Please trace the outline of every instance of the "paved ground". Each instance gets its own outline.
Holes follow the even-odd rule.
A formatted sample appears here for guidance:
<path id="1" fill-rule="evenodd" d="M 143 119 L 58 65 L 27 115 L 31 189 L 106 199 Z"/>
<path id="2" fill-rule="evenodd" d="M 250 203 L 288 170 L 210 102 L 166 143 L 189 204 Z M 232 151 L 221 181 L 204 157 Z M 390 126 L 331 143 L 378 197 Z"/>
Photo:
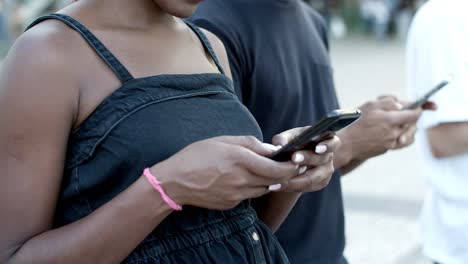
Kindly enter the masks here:
<path id="1" fill-rule="evenodd" d="M 418 216 L 425 190 L 424 179 L 418 174 L 415 162 L 415 152 L 413 147 L 403 150 L 389 153 L 382 157 L 375 158 L 345 177 L 343 185 L 347 218 L 347 241 L 348 245 L 346 254 L 352 264 L 425 264 L 429 262 L 422 257 L 418 234 Z M 332 47 L 332 58 L 334 65 L 336 83 L 342 106 L 347 107 L 357 106 L 368 99 L 384 94 L 394 94 L 406 98 L 404 58 L 404 48 L 402 44 L 397 42 L 385 43 L 377 43 L 371 40 L 353 39 L 341 41 L 334 41 Z"/>

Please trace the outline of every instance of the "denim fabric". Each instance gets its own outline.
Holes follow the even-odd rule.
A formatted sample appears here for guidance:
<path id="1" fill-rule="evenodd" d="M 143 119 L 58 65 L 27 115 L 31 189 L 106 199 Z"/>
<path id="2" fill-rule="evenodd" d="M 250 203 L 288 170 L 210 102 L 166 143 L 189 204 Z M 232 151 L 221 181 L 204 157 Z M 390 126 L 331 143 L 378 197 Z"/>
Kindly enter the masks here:
<path id="1" fill-rule="evenodd" d="M 55 14 L 38 19 L 30 27 L 46 19 L 58 19 L 79 32 L 121 80 L 122 86 L 103 101 L 91 116 L 70 137 L 66 162 L 66 167 L 55 217 L 55 226 L 59 227 L 74 222 L 88 215 L 123 191 L 139 178 L 144 168 L 165 160 L 186 146 L 197 141 L 222 135 L 253 135 L 261 140 L 262 134 L 255 120 L 234 94 L 231 80 L 221 73 L 161 75 L 143 78 L 133 78 L 128 71 L 91 32 L 71 17 Z M 249 202 L 245 201 L 232 210 L 218 211 L 186 206 L 182 212 L 174 212 L 161 223 L 126 259 L 126 263 L 288 263 L 287 257 L 268 228 L 259 221 Z M 223 72 L 209 42 L 199 29 L 189 24 L 200 39 L 222 73 Z"/>

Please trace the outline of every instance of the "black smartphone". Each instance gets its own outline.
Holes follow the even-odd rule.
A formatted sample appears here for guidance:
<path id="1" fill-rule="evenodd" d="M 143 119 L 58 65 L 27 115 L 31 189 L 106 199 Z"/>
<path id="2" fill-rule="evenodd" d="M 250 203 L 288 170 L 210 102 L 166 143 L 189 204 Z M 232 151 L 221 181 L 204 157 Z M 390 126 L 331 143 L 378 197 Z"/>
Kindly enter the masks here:
<path id="1" fill-rule="evenodd" d="M 326 139 L 331 137 L 338 131 L 352 124 L 361 117 L 361 111 L 357 109 L 348 110 L 344 109 L 339 109 L 331 112 L 325 117 L 296 137 L 272 155 L 272 159 L 276 161 L 290 161 L 292 154 L 296 151 L 306 149 L 314 149 L 317 144 Z"/>
<path id="2" fill-rule="evenodd" d="M 450 82 L 451 81 L 445 80 L 441 82 L 432 89 L 419 99 L 414 102 L 403 109 L 404 110 L 412 110 L 422 106 L 423 105 L 428 102 L 429 99 L 443 88 L 447 86 Z"/>

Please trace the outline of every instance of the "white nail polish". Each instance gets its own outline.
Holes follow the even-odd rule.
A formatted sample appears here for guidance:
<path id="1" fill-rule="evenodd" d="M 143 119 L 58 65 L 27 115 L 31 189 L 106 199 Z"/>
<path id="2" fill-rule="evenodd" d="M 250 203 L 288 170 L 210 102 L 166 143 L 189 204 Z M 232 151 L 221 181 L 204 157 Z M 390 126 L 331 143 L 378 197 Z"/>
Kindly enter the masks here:
<path id="1" fill-rule="evenodd" d="M 317 147 L 316 145 L 315 152 L 318 154 L 324 154 L 327 150 L 327 146 L 325 145 L 318 145 Z"/>
<path id="2" fill-rule="evenodd" d="M 275 185 L 270 185 L 268 188 L 269 191 L 277 191 L 281 189 L 282 188 L 282 184 L 273 184 Z"/>
<path id="3" fill-rule="evenodd" d="M 406 136 L 401 136 L 400 139 L 400 143 L 402 144 L 406 144 L 407 140 Z"/>
<path id="4" fill-rule="evenodd" d="M 301 175 L 305 173 L 307 171 L 308 167 L 306 166 L 302 166 L 302 168 L 301 166 L 298 172 L 300 176 Z"/>
<path id="5" fill-rule="evenodd" d="M 294 155 L 293 160 L 296 163 L 300 163 L 304 161 L 305 159 L 304 155 L 299 153 L 298 153 Z"/>

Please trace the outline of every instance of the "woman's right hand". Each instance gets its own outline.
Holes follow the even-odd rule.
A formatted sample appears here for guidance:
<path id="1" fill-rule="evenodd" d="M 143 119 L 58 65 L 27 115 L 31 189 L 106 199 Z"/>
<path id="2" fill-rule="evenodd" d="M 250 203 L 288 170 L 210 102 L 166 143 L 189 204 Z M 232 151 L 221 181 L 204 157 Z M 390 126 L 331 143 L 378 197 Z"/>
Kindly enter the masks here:
<path id="1" fill-rule="evenodd" d="M 273 145 L 263 143 L 253 137 L 247 136 L 224 136 L 196 142 L 188 146 L 170 158 L 154 166 L 150 170 L 158 179 L 169 196 L 176 202 L 182 205 L 190 205 L 203 208 L 221 210 L 233 208 L 244 200 L 261 196 L 268 192 L 268 186 L 280 182 L 285 182 L 298 175 L 298 167 L 290 162 L 276 162 L 268 158 L 276 149 Z"/>

